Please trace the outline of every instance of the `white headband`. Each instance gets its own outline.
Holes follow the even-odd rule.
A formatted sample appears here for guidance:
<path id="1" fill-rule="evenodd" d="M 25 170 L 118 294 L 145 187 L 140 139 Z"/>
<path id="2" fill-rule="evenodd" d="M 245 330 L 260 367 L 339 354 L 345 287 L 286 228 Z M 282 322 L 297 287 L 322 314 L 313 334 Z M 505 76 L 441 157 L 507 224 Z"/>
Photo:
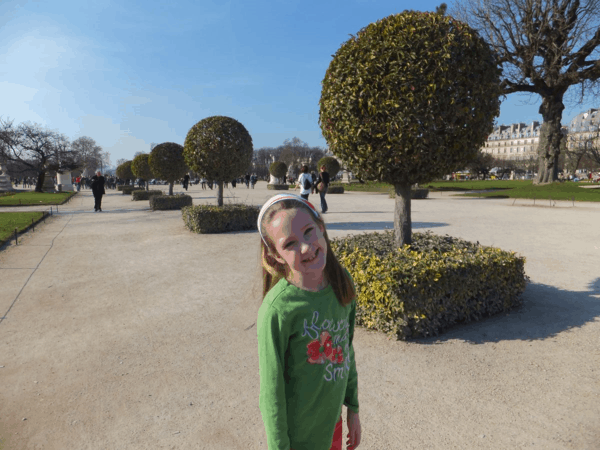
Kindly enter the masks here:
<path id="1" fill-rule="evenodd" d="M 310 210 L 314 213 L 315 217 L 319 219 L 319 213 L 311 203 L 299 196 L 295 194 L 286 193 L 284 194 L 277 194 L 270 198 L 262 207 L 259 214 L 257 224 L 259 233 L 265 245 L 268 245 L 261 231 L 261 222 L 264 215 L 269 208 L 276 203 L 282 201 L 289 200 L 293 200 L 298 201 L 308 206 Z"/>

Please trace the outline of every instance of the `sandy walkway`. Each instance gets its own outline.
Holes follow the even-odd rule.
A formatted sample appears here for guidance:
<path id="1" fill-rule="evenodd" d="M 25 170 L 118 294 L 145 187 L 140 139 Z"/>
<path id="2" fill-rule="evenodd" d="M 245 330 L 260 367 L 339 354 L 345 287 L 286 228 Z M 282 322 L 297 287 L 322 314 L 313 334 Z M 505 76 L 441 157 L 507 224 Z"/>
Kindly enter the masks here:
<path id="1" fill-rule="evenodd" d="M 92 194 L 86 191 L 59 210 L 62 214 L 25 236 L 22 246 L 10 246 L 0 252 L 0 436 L 6 449 L 265 449 L 265 434 L 258 406 L 259 382 L 255 318 L 261 297 L 251 290 L 258 280 L 258 233 L 250 232 L 221 235 L 195 235 L 184 228 L 180 212 L 148 212 L 146 202 L 130 202 L 129 197 L 110 191 L 103 201 L 104 213 L 94 214 Z M 439 338 L 407 343 L 391 341 L 381 334 L 358 329 L 355 338 L 363 431 L 362 449 L 600 449 L 600 205 L 525 206 L 525 201 L 453 198 L 436 194 L 433 199 L 413 202 L 414 231 L 426 229 L 512 250 L 527 257 L 526 271 L 532 280 L 520 311 L 454 329 Z M 393 200 L 381 195 L 349 193 L 328 196 L 330 211 L 326 216 L 330 237 L 393 227 Z M 231 191 L 240 201 L 259 204 L 272 195 L 261 182 L 254 191 L 241 187 Z M 214 201 L 214 192 L 191 188 L 195 203 Z"/>

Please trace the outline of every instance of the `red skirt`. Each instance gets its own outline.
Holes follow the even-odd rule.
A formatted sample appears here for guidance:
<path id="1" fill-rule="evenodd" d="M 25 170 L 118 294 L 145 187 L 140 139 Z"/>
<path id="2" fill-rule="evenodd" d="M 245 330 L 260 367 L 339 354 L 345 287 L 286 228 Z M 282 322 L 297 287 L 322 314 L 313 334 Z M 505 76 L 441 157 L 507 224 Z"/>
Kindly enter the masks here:
<path id="1" fill-rule="evenodd" d="M 334 432 L 332 443 L 330 450 L 342 450 L 343 425 L 342 416 L 340 416 L 340 418 L 335 427 Z"/>
<path id="2" fill-rule="evenodd" d="M 342 450 L 343 425 L 342 416 L 340 416 L 340 418 L 336 425 L 335 425 L 333 438 L 332 440 L 332 444 L 330 450 Z M 292 450 L 294 449 L 289 449 Z"/>

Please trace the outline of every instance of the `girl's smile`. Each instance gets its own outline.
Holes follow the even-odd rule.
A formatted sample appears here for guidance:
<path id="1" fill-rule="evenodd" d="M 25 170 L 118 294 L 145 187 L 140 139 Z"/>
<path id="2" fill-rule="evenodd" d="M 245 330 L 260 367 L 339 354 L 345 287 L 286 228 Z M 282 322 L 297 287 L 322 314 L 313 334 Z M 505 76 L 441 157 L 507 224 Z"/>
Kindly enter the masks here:
<path id="1" fill-rule="evenodd" d="M 286 277 L 290 283 L 307 290 L 317 290 L 327 285 L 323 275 L 326 262 L 327 243 L 322 229 L 318 226 L 309 212 L 301 209 L 283 210 L 275 214 L 271 222 L 266 227 L 275 245 L 276 254 L 274 256 L 279 263 L 286 265 L 288 273 Z"/>

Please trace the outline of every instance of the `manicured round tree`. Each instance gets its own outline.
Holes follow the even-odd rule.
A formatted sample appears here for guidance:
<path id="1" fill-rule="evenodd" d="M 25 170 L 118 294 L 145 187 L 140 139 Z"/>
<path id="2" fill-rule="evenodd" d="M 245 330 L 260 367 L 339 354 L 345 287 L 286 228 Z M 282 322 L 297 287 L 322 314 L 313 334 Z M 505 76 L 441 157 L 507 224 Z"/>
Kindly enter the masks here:
<path id="1" fill-rule="evenodd" d="M 252 165 L 253 149 L 252 138 L 244 126 L 235 119 L 224 116 L 213 116 L 204 119 L 195 124 L 189 131 L 185 139 L 184 148 L 185 159 L 190 168 L 200 175 L 211 181 L 217 181 L 218 187 L 217 206 L 223 206 L 223 182 L 228 182 L 246 173 Z"/>
<path id="2" fill-rule="evenodd" d="M 116 172 L 116 176 L 119 178 L 124 180 L 124 181 L 128 180 L 132 180 L 136 177 L 135 176 L 132 171 L 132 161 L 126 161 L 117 167 Z"/>
<path id="3" fill-rule="evenodd" d="M 333 157 L 323 157 L 318 161 L 317 166 L 319 173 L 321 168 L 324 164 L 326 167 L 326 171 L 329 173 L 330 177 L 335 177 L 340 170 L 340 165 L 337 159 Z"/>
<path id="4" fill-rule="evenodd" d="M 169 182 L 169 195 L 173 195 L 173 187 L 174 183 L 185 175 L 188 169 L 183 156 L 183 147 L 179 144 L 171 142 L 165 142 L 154 147 L 149 156 L 148 163 L 153 174 L 158 178 Z"/>
<path id="5" fill-rule="evenodd" d="M 148 154 L 140 154 L 134 158 L 131 165 L 131 169 L 134 175 L 139 178 L 143 179 L 146 183 L 146 190 L 150 189 L 149 188 L 149 180 L 154 176 L 151 170 L 148 162 L 149 156 Z"/>
<path id="6" fill-rule="evenodd" d="M 360 179 L 393 183 L 396 194 L 395 231 L 397 245 L 411 244 L 411 184 L 428 182 L 463 167 L 476 156 L 493 127 L 493 119 L 499 114 L 500 69 L 489 46 L 473 29 L 449 16 L 433 13 L 406 11 L 370 24 L 342 45 L 333 57 L 323 81 L 319 121 L 323 135 L 333 153 Z"/>
<path id="7" fill-rule="evenodd" d="M 269 173 L 274 177 L 280 180 L 285 176 L 288 170 L 288 166 L 283 162 L 279 161 L 275 161 L 270 165 L 269 169 Z"/>

